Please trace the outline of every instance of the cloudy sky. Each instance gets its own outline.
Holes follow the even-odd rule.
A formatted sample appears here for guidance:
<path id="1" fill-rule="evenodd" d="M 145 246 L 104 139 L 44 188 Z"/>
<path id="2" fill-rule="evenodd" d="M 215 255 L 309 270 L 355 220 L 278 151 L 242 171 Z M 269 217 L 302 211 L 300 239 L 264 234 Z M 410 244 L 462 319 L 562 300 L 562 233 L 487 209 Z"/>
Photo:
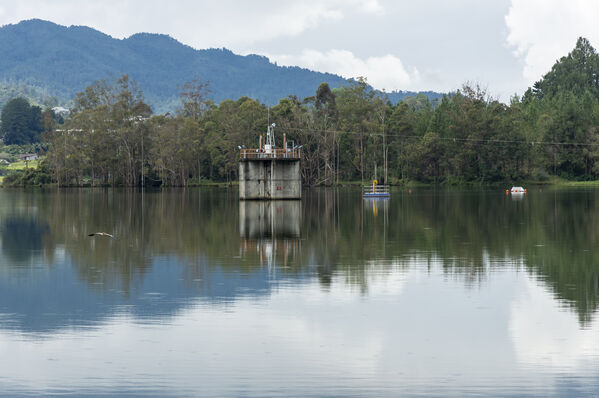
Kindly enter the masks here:
<path id="1" fill-rule="evenodd" d="M 587 37 L 595 47 L 599 46 L 599 0 L 314 0 L 292 1 L 268 0 L 221 0 L 217 1 L 183 0 L 0 0 L 0 25 L 15 23 L 24 19 L 41 18 L 65 25 L 87 25 L 120 39 L 138 32 L 165 33 L 195 48 L 225 47 L 241 54 L 255 53 L 264 55 L 281 65 L 296 65 L 349 77 L 365 76 L 374 87 L 387 90 L 424 90 L 447 91 L 455 89 L 467 81 L 481 84 L 495 97 L 506 100 L 514 93 L 520 94 L 533 82 L 541 77 L 557 59 L 572 49 L 578 36 Z"/>

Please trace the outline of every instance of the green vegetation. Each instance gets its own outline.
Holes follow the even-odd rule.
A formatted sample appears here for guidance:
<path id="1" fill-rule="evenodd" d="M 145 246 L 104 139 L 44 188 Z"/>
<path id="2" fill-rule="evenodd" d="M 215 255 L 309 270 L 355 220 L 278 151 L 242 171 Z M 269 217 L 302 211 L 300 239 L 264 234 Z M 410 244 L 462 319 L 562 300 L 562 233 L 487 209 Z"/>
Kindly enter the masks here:
<path id="1" fill-rule="evenodd" d="M 399 184 L 429 183 L 453 185 L 472 184 L 493 184 L 532 181 L 547 183 L 556 179 L 586 181 L 599 179 L 599 171 L 599 56 L 586 40 L 581 38 L 572 52 L 558 61 L 549 72 L 520 98 L 514 97 L 508 105 L 493 99 L 480 87 L 467 85 L 435 106 L 423 95 L 395 104 L 388 101 L 361 79 L 341 88 L 331 89 L 327 83 L 320 84 L 314 96 L 301 99 L 290 95 L 271 108 L 249 97 L 215 103 L 208 98 L 207 84 L 197 81 L 186 84 L 180 92 L 181 108 L 175 115 L 153 115 L 138 86 L 125 75 L 115 83 L 99 80 L 74 97 L 70 118 L 65 121 L 57 120 L 47 109 L 44 115 L 44 137 L 48 152 L 44 170 L 61 186 L 103 185 L 122 186 L 185 186 L 199 184 L 203 181 L 228 182 L 237 180 L 238 146 L 257 147 L 259 138 L 268 123 L 275 123 L 279 146 L 285 133 L 287 142 L 302 146 L 302 178 L 306 185 L 332 185 L 344 181 L 366 181 L 376 176 L 380 182 Z"/>
<path id="2" fill-rule="evenodd" d="M 556 177 L 552 177 L 547 183 L 552 186 L 561 187 L 577 187 L 586 188 L 584 187 L 590 188 L 599 187 L 599 180 L 581 181 L 567 180 L 562 178 Z"/>
<path id="3" fill-rule="evenodd" d="M 38 167 L 40 160 L 22 161 L 24 160 L 12 163 L 7 166 L 6 167 L 7 170 L 14 171 L 22 171 L 28 168 L 38 169 L 36 168 Z"/>
<path id="4" fill-rule="evenodd" d="M 4 107 L 10 100 L 17 98 L 25 98 L 32 104 L 42 107 L 51 107 L 58 106 L 58 100 L 52 96 L 52 95 L 48 90 L 44 90 L 39 87 L 34 86 L 24 83 L 19 83 L 12 81 L 0 81 L 0 109 Z"/>
<path id="5" fill-rule="evenodd" d="M 41 161 L 18 162 L 10 165 L 6 168 L 8 173 L 0 180 L 2 186 L 11 187 L 36 186 L 42 186 L 51 184 L 54 182 L 53 177 L 48 168 L 47 162 Z"/>
<path id="6" fill-rule="evenodd" d="M 23 98 L 16 98 L 11 100 L 2 108 L 0 130 L 0 136 L 5 144 L 10 145 L 21 145 L 34 143 L 40 141 L 40 135 L 43 129 L 41 108 L 36 106 L 30 106 L 29 102 Z"/>
<path id="7" fill-rule="evenodd" d="M 9 101 L 2 110 L 1 114 L 0 137 L 7 146 L 0 145 L 0 185 L 7 186 L 41 185 L 53 183 L 52 175 L 48 174 L 47 166 L 41 167 L 39 160 L 20 160 L 19 155 L 30 154 L 40 154 L 48 145 L 39 143 L 41 134 L 45 127 L 51 129 L 54 124 L 55 117 L 50 109 L 46 109 L 43 114 L 39 106 L 31 106 L 25 98 L 16 98 Z"/>

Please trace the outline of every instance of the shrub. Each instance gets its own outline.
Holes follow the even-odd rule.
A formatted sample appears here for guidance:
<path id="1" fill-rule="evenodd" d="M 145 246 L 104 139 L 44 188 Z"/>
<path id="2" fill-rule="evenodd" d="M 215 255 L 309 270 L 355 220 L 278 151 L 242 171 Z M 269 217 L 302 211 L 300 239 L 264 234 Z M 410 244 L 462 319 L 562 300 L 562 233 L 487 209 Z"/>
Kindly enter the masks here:
<path id="1" fill-rule="evenodd" d="M 51 172 L 50 171 L 46 162 L 41 162 L 38 168 L 30 168 L 20 171 L 12 171 L 5 176 L 3 182 L 3 186 L 8 187 L 39 186 L 46 185 L 54 183 L 55 181 Z"/>

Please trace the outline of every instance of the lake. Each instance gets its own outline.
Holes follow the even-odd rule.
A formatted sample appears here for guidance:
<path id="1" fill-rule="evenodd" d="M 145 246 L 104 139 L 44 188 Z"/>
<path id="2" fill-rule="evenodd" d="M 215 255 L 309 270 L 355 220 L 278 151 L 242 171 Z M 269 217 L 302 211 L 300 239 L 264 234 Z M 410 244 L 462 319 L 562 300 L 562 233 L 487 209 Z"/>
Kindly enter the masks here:
<path id="1" fill-rule="evenodd" d="M 0 189 L 0 396 L 52 395 L 89 396 L 323 397 L 438 396 L 599 396 L 599 190 L 532 188 L 526 196 L 512 197 L 499 190 L 394 190 L 390 200 L 363 200 L 359 191 L 350 188 L 305 190 L 302 202 L 239 202 L 236 189 L 201 188 L 142 192 L 124 189 L 32 190 Z M 108 232 L 115 237 L 87 236 L 92 232 Z"/>

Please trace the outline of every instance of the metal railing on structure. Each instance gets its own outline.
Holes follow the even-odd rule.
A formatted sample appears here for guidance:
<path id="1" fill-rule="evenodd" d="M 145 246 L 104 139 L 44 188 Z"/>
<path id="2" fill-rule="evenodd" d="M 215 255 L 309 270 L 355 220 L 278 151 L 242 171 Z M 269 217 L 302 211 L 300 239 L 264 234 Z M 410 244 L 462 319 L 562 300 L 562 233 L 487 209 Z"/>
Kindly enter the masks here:
<path id="1" fill-rule="evenodd" d="M 363 195 L 366 196 L 388 196 L 389 194 L 389 186 L 387 185 L 367 185 L 363 186 Z"/>
<path id="2" fill-rule="evenodd" d="M 240 160 L 249 159 L 301 159 L 301 150 L 297 148 L 293 149 L 289 148 L 288 149 L 280 148 L 274 148 L 267 152 L 263 150 L 255 149 L 244 149 L 246 148 L 240 150 Z"/>

